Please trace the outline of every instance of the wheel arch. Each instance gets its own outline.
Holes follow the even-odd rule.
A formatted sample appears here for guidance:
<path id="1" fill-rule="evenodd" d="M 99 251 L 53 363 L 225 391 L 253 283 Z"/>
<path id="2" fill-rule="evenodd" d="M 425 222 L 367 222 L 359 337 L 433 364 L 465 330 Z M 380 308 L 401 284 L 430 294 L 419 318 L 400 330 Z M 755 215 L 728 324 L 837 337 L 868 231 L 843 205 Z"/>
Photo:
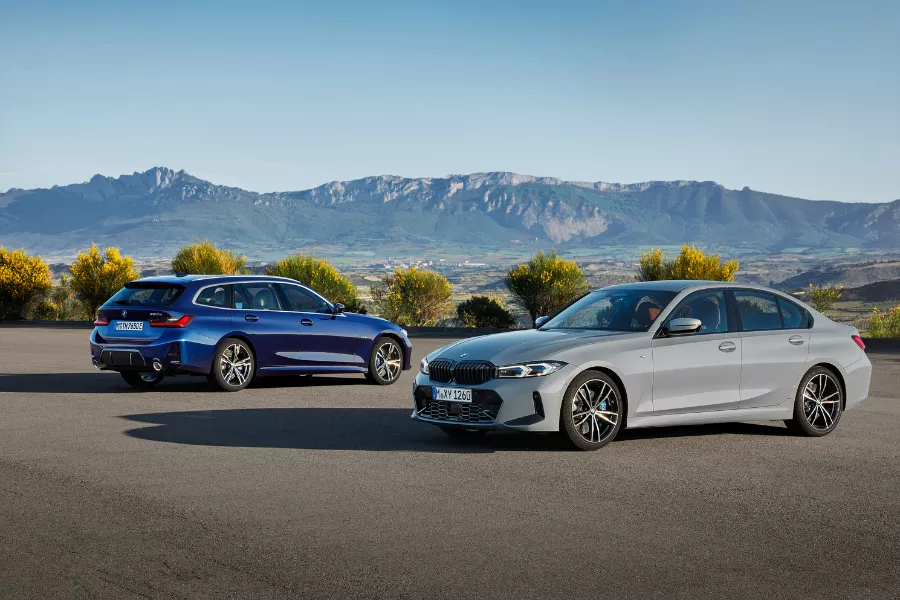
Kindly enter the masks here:
<path id="1" fill-rule="evenodd" d="M 237 339 L 247 344 L 253 356 L 254 371 L 253 376 L 256 377 L 259 369 L 259 363 L 254 345 L 250 340 L 248 336 L 240 332 L 233 332 L 223 335 L 216 344 L 216 353 L 226 339 Z M 210 367 L 210 374 L 215 367 L 215 360 L 214 360 Z"/>
<path id="2" fill-rule="evenodd" d="M 624 429 L 627 427 L 629 406 L 627 389 L 621 377 L 613 369 L 603 366 L 591 366 L 578 373 L 579 376 L 583 373 L 592 371 L 604 374 L 610 377 L 617 385 L 622 395 L 623 405 L 623 415 L 622 424 L 620 429 Z"/>
<path id="3" fill-rule="evenodd" d="M 827 369 L 833 373 L 837 379 L 840 386 L 841 386 L 842 400 L 841 410 L 843 411 L 846 407 L 847 396 L 847 392 L 845 379 L 841 369 L 835 364 L 825 361 L 820 361 L 810 367 L 803 375 L 801 382 L 811 370 L 819 367 Z"/>
<path id="4" fill-rule="evenodd" d="M 382 331 L 373 338 L 371 349 L 369 353 L 369 358 L 366 364 L 368 365 L 372 355 L 375 351 L 381 338 L 389 338 L 396 342 L 403 355 L 404 365 L 402 370 L 407 370 L 411 368 L 411 352 L 409 352 L 400 335 L 391 331 Z"/>

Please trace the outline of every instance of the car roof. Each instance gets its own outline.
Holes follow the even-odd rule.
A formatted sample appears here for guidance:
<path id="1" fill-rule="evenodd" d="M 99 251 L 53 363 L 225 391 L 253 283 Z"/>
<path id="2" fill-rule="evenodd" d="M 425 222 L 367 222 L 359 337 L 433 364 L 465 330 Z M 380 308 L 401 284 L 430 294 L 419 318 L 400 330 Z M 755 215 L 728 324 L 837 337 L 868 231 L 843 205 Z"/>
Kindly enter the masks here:
<path id="1" fill-rule="evenodd" d="M 216 275 L 188 274 L 186 275 L 174 275 L 147 277 L 134 281 L 138 282 L 169 283 L 175 284 L 186 285 L 195 282 L 201 282 L 213 284 L 218 283 L 223 283 L 235 281 L 250 281 L 254 280 L 271 281 L 279 281 L 294 282 L 294 280 L 287 278 L 268 275 Z"/>

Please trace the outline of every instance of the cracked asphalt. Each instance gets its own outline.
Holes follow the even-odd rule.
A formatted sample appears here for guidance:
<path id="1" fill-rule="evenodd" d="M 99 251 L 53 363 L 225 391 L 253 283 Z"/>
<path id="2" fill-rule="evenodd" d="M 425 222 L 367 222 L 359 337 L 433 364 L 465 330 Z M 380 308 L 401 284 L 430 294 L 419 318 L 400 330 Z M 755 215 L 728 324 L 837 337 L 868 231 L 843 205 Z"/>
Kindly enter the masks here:
<path id="1" fill-rule="evenodd" d="M 96 372 L 89 365 L 87 330 L 0 327 L 0 598 L 595 598 L 899 598 L 900 587 L 900 354 L 869 354 L 875 366 L 870 400 L 844 415 L 836 432 L 820 440 L 794 437 L 778 422 L 627 431 L 601 452 L 566 452 L 554 437 L 499 432 L 462 445 L 433 427 L 409 421 L 411 371 L 392 387 L 369 386 L 361 376 L 270 379 L 237 394 L 217 393 L 201 378 L 171 378 L 150 392 L 132 391 L 117 374 Z M 414 339 L 414 362 L 447 340 Z"/>

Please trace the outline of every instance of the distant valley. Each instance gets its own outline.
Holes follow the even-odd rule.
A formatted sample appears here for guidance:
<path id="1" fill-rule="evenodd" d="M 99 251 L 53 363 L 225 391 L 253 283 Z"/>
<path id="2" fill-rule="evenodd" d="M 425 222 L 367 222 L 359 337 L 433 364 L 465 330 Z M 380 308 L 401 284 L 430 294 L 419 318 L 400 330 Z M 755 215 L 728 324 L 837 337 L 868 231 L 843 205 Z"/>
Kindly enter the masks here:
<path id="1" fill-rule="evenodd" d="M 689 241 L 734 255 L 858 250 L 871 252 L 900 251 L 900 200 L 889 203 L 848 203 L 806 200 L 750 190 L 730 190 L 712 182 L 679 181 L 626 184 L 572 182 L 500 172 L 429 178 L 382 176 L 326 184 L 309 190 L 262 194 L 207 182 L 184 172 L 161 167 L 115 178 L 96 175 L 90 181 L 47 189 L 11 190 L 0 195 L 0 243 L 47 255 L 68 256 L 93 242 L 116 246 L 139 257 L 166 257 L 183 244 L 205 238 L 263 260 L 303 249 L 329 256 L 364 259 L 382 256 L 460 255 L 518 258 L 541 248 L 556 248 L 571 255 L 611 253 L 613 249 L 676 245 Z"/>

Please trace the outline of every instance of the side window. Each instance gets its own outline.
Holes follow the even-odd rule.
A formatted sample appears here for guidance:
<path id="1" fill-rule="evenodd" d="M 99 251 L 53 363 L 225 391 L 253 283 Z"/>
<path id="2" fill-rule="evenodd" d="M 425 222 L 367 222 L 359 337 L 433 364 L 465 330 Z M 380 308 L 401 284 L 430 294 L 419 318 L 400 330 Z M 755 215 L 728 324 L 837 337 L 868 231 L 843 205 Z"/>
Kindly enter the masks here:
<path id="1" fill-rule="evenodd" d="M 720 290 L 714 291 L 710 290 L 694 294 L 682 301 L 669 318 L 669 320 L 677 318 L 694 318 L 700 320 L 702 324 L 699 334 L 722 333 L 729 331 L 728 314 L 724 292 Z"/>
<path id="2" fill-rule="evenodd" d="M 782 328 L 782 320 L 777 301 L 774 295 L 763 292 L 744 290 L 734 290 L 735 297 L 738 310 L 740 314 L 743 331 L 750 331 L 778 330 Z"/>
<path id="3" fill-rule="evenodd" d="M 244 309 L 246 310 L 252 308 L 249 298 L 242 285 L 238 284 L 233 286 L 233 308 L 238 309 Z"/>
<path id="4" fill-rule="evenodd" d="M 309 293 L 299 286 L 287 284 L 278 284 L 287 302 L 289 310 L 307 312 L 331 313 L 329 305 L 317 296 Z"/>
<path id="5" fill-rule="evenodd" d="M 805 310 L 789 301 L 779 297 L 778 300 L 785 329 L 804 329 L 808 327 L 808 323 L 809 315 Z"/>
<path id="6" fill-rule="evenodd" d="M 225 308 L 229 307 L 229 301 L 228 294 L 230 285 L 221 285 L 219 286 L 213 286 L 202 289 L 196 299 L 194 303 L 202 305 Z"/>
<path id="7" fill-rule="evenodd" d="M 242 284 L 246 296 L 249 303 L 249 308 L 253 310 L 280 310 L 275 290 L 273 284 L 265 282 L 255 283 L 246 283 Z"/>

